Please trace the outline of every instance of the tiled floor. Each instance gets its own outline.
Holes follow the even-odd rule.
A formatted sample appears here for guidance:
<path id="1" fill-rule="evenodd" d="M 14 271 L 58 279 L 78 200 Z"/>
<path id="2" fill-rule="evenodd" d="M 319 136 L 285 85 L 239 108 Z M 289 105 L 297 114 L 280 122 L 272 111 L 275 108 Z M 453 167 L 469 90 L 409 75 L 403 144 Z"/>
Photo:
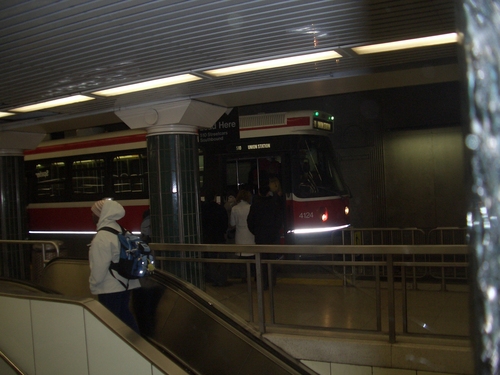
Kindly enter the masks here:
<path id="1" fill-rule="evenodd" d="M 274 323 L 282 325 L 307 326 L 316 328 L 377 331 L 377 314 L 376 291 L 373 281 L 357 281 L 354 286 L 343 286 L 341 280 L 314 278 L 305 278 L 295 279 L 278 277 L 277 284 L 273 290 L 274 312 Z M 449 285 L 444 292 L 440 290 L 440 285 L 433 283 L 419 283 L 416 290 L 407 289 L 407 324 L 409 333 L 440 335 L 467 336 L 469 327 L 468 290 L 467 285 Z M 234 278 L 232 286 L 218 287 L 207 286 L 206 292 L 244 319 L 250 322 L 249 299 L 246 284 Z M 403 333 L 403 308 L 401 286 L 397 284 L 395 294 L 396 332 Z M 382 283 L 381 296 L 380 321 L 382 332 L 388 332 L 388 314 L 387 289 Z M 265 321 L 269 324 L 272 320 L 270 305 L 270 291 L 264 291 Z M 256 322 L 258 318 L 256 285 L 252 282 L 253 315 Z"/>

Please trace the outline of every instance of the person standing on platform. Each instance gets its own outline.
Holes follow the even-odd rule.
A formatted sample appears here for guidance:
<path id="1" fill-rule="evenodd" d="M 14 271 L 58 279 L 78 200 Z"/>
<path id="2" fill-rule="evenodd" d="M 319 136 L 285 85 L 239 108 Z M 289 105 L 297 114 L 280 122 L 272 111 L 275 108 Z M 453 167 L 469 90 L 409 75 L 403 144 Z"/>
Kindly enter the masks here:
<path id="1" fill-rule="evenodd" d="M 225 236 L 228 226 L 228 217 L 226 209 L 215 201 L 215 193 L 212 191 L 207 191 L 205 195 L 205 202 L 202 203 L 201 208 L 202 230 L 203 243 L 210 244 L 225 244 L 226 240 Z M 221 263 L 206 263 L 206 280 L 213 283 L 213 286 L 227 286 L 231 284 L 227 280 L 228 269 L 227 264 Z M 227 253 L 207 253 L 207 257 L 214 258 L 227 259 Z"/>
<path id="2" fill-rule="evenodd" d="M 225 207 L 228 217 L 228 221 L 230 221 L 231 211 L 233 206 L 237 204 L 236 196 L 237 194 L 232 191 L 230 191 L 227 196 L 226 201 L 224 204 L 224 209 Z M 226 232 L 226 244 L 234 244 L 235 242 L 235 229 L 229 223 L 229 225 Z"/>
<path id="3" fill-rule="evenodd" d="M 269 185 L 262 185 L 259 190 L 259 196 L 251 204 L 247 220 L 248 228 L 255 235 L 255 244 L 263 244 L 276 245 L 280 244 L 280 231 L 282 227 L 282 208 L 278 200 L 271 194 Z M 267 263 L 262 266 L 263 288 L 267 290 L 269 286 L 268 277 L 268 272 Z M 262 259 L 270 259 L 274 258 L 270 254 L 262 253 Z M 275 272 L 272 279 L 275 280 Z"/>
<path id="4" fill-rule="evenodd" d="M 237 204 L 233 206 L 231 210 L 230 221 L 230 225 L 235 228 L 235 244 L 240 245 L 251 245 L 255 244 L 255 240 L 254 236 L 250 231 L 248 227 L 247 220 L 251 205 L 252 196 L 251 192 L 245 189 L 243 189 L 238 192 L 236 199 Z M 238 253 L 239 257 L 243 259 L 250 259 L 254 258 L 254 254 L 250 253 Z M 246 274 L 245 270 L 242 274 L 242 281 L 247 281 L 244 276 Z"/>
<path id="5" fill-rule="evenodd" d="M 141 240 L 147 243 L 148 245 L 151 240 L 151 225 L 150 214 L 150 210 L 149 208 L 143 212 L 142 220 L 141 225 Z"/>
<path id="6" fill-rule="evenodd" d="M 109 269 L 111 262 L 118 263 L 120 254 L 120 245 L 118 237 L 116 234 L 100 229 L 105 227 L 109 227 L 121 232 L 123 228 L 116 222 L 125 216 L 125 210 L 118 202 L 111 200 L 101 200 L 94 203 L 91 209 L 92 215 L 92 219 L 97 228 L 97 232 L 90 245 L 89 253 L 90 275 L 89 281 L 91 293 L 98 296 L 98 301 L 135 331 L 140 334 L 137 323 L 130 309 L 129 305 L 131 294 L 131 290 L 141 286 L 139 280 L 127 280 Z M 128 284 L 128 288 L 123 287 Z"/>

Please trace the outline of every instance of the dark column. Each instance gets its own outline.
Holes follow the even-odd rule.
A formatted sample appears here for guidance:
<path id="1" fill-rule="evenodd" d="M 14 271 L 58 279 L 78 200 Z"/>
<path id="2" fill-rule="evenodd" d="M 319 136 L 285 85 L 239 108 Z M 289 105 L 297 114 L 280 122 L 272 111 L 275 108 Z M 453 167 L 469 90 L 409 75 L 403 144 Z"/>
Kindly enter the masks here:
<path id="1" fill-rule="evenodd" d="M 199 198 L 199 182 L 197 142 L 196 135 L 190 134 L 164 134 L 147 136 L 149 180 L 151 216 L 152 241 L 163 243 L 200 243 Z M 202 270 L 199 263 L 185 263 L 173 262 L 167 270 L 196 285 L 202 286 L 203 280 Z M 198 257 L 200 254 L 182 254 L 181 256 Z M 177 256 L 181 255 L 176 253 L 169 256 Z"/>
<path id="2" fill-rule="evenodd" d="M 199 166 L 197 142 L 197 133 L 199 128 L 211 128 L 226 110 L 226 108 L 193 100 L 184 100 L 170 103 L 137 104 L 129 108 L 122 108 L 115 113 L 132 129 L 147 128 L 148 163 L 152 241 L 163 243 L 200 243 L 201 237 L 199 199 Z M 205 287 L 202 263 L 191 262 L 162 262 L 161 268 L 201 288 Z M 200 257 L 199 253 L 168 252 L 167 257 Z"/>
<path id="3" fill-rule="evenodd" d="M 2 131 L 0 135 L 0 240 L 25 240 L 28 236 L 26 207 L 27 203 L 27 194 L 24 164 L 24 157 L 23 150 L 34 149 L 46 135 L 42 133 L 7 131 Z M 27 246 L 7 244 L 1 244 L 0 249 L 0 276 L 22 279 L 28 279 L 29 271 L 30 250 Z"/>
<path id="4" fill-rule="evenodd" d="M 0 238 L 4 240 L 25 240 L 28 236 L 26 207 L 27 203 L 26 192 L 24 166 L 24 157 L 22 155 L 0 155 Z M 20 245 L 3 244 L 1 248 L 1 263 L 0 276 L 25 279 L 29 271 L 29 249 Z"/>

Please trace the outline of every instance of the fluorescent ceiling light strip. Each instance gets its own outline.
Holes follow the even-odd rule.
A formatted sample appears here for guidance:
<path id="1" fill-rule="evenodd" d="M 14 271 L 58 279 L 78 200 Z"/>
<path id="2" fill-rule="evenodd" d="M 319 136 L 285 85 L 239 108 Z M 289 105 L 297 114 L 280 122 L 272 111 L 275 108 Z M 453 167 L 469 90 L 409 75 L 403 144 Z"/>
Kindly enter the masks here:
<path id="1" fill-rule="evenodd" d="M 282 67 L 300 64 L 325 60 L 343 57 L 338 53 L 334 51 L 324 51 L 326 52 L 321 52 L 304 55 L 282 58 L 246 64 L 211 70 L 204 71 L 204 73 L 215 77 L 237 74 L 280 67 Z"/>
<path id="2" fill-rule="evenodd" d="M 0 112 L 0 118 L 9 116 L 14 115 L 14 113 L 4 112 Z"/>
<path id="3" fill-rule="evenodd" d="M 385 43 L 364 46 L 354 47 L 351 49 L 358 54 L 368 54 L 392 51 L 438 45 L 458 42 L 458 33 L 449 33 L 445 34 L 432 36 Z"/>
<path id="4" fill-rule="evenodd" d="M 50 108 L 55 107 L 82 102 L 95 99 L 89 96 L 81 95 L 74 95 L 74 96 L 62 98 L 36 104 L 20 107 L 10 110 L 16 112 L 30 112 Z"/>
<path id="5" fill-rule="evenodd" d="M 113 96 L 140 91 L 152 89 L 172 85 L 194 81 L 203 78 L 190 74 L 183 74 L 181 75 L 164 78 L 148 81 L 138 83 L 119 87 L 92 92 L 93 95 L 104 96 Z"/>

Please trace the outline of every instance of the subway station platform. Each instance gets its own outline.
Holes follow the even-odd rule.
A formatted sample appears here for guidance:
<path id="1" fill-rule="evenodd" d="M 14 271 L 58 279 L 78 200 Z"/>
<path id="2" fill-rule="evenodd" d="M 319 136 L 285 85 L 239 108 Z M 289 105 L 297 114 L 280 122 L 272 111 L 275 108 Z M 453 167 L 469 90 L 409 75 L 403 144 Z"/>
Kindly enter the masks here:
<path id="1" fill-rule="evenodd" d="M 394 297 L 396 337 L 392 341 L 388 335 L 389 323 L 388 286 L 383 282 L 378 290 L 374 281 L 360 278 L 346 283 L 344 279 L 322 275 L 294 275 L 278 272 L 275 286 L 263 292 L 261 301 L 264 307 L 264 330 L 259 333 L 260 327 L 259 295 L 255 281 L 243 282 L 241 278 L 229 278 L 229 286 L 217 287 L 207 284 L 203 291 L 191 286 L 196 292 L 199 304 L 205 305 L 236 321 L 244 322 L 266 341 L 314 371 L 321 375 L 431 375 L 448 374 L 452 375 L 473 374 L 473 353 L 469 337 L 469 286 L 464 283 L 448 283 L 445 289 L 435 280 L 420 280 L 414 288 L 407 285 L 407 293 L 403 293 L 400 284 L 396 283 Z M 80 295 L 89 300 L 84 291 L 88 281 L 88 263 L 78 264 L 78 271 L 65 267 L 63 274 L 57 272 L 51 277 L 45 271 L 41 283 L 46 287 L 56 288 L 65 295 Z M 230 353 L 229 344 L 222 337 L 215 339 L 222 331 L 215 329 L 201 332 L 203 337 L 210 337 L 210 346 L 184 342 L 188 354 L 195 350 L 213 353 L 207 357 L 215 364 L 220 364 L 220 351 Z M 190 310 L 182 310 L 178 317 L 183 323 L 173 325 L 179 338 L 173 340 L 172 330 L 162 337 L 167 341 L 176 341 L 188 336 L 185 329 L 203 325 Z M 167 312 L 175 304 L 173 295 L 166 295 L 167 305 L 160 303 L 158 310 L 161 316 L 174 315 Z M 53 269 L 53 263 L 44 270 Z M 95 313 L 99 320 L 104 318 Z"/>
<path id="2" fill-rule="evenodd" d="M 372 281 L 358 281 L 347 286 L 340 279 L 278 277 L 272 292 L 264 291 L 266 330 L 264 336 L 297 358 L 302 360 L 321 375 L 345 374 L 412 375 L 435 374 L 473 374 L 473 354 L 469 338 L 469 287 L 463 284 L 447 285 L 444 292 L 437 283 L 419 283 L 416 291 L 409 290 L 406 297 L 406 319 L 403 313 L 402 293 L 400 289 L 395 292 L 396 342 L 390 343 L 387 334 L 388 329 L 387 308 L 387 291 L 382 285 L 380 328 L 377 332 L 376 291 Z M 229 279 L 232 285 L 224 287 L 206 286 L 206 293 L 246 320 L 258 320 L 256 284 L 252 281 L 252 312 L 249 308 L 248 286 L 239 279 Z M 406 320 L 407 334 L 403 333 L 404 319 Z M 273 301 L 273 312 L 271 308 L 271 292 Z"/>

